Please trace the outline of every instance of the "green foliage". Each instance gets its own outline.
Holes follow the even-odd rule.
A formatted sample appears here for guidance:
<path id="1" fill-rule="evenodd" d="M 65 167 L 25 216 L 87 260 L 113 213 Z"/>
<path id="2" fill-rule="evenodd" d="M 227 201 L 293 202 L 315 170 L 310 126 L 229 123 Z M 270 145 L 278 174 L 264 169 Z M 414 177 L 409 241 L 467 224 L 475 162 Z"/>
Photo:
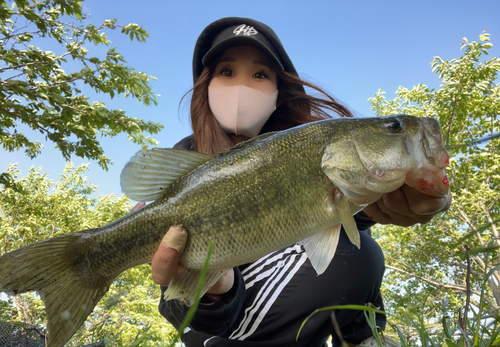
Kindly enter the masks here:
<path id="1" fill-rule="evenodd" d="M 97 161 L 102 168 L 107 169 L 110 159 L 105 156 L 98 138 L 104 136 L 115 136 L 120 133 L 126 133 L 130 140 L 145 148 L 149 145 L 156 145 L 156 141 L 143 133 L 155 134 L 163 127 L 159 124 L 126 116 L 125 111 L 108 109 L 101 101 L 92 101 L 80 91 L 81 86 L 113 97 L 121 95 L 133 97 L 145 105 L 157 105 L 156 96 L 151 89 L 150 80 L 155 78 L 125 65 L 126 61 L 115 48 L 108 48 L 104 58 L 92 55 L 92 48 L 111 44 L 105 32 L 119 29 L 132 40 L 144 42 L 149 35 L 142 27 L 132 23 L 124 26 L 116 24 L 116 19 L 106 20 L 102 25 L 82 24 L 86 17 L 81 11 L 81 0 L 18 0 L 10 1 L 0 0 L 0 143 L 5 151 L 23 150 L 28 157 L 34 158 L 41 152 L 43 145 L 39 142 L 30 140 L 30 134 L 19 131 L 19 125 L 24 124 L 26 128 L 44 135 L 46 140 L 53 142 L 67 160 L 73 155 Z M 9 177 L 2 173 L 0 183 L 9 183 Z M 39 48 L 47 45 L 51 50 Z"/>
<path id="2" fill-rule="evenodd" d="M 421 84 L 410 90 L 401 86 L 396 92 L 397 96 L 394 100 L 387 100 L 382 89 L 370 100 L 376 115 L 404 113 L 422 117 L 434 117 L 440 121 L 443 131 L 443 139 L 451 157 L 448 172 L 453 198 L 453 204 L 448 212 L 434 218 L 430 223 L 409 228 L 390 226 L 378 227 L 375 233 L 384 250 L 388 269 L 385 279 L 385 296 L 388 311 L 400 326 L 409 325 L 419 317 L 425 317 L 425 324 L 432 324 L 438 321 L 443 314 L 442 301 L 445 296 L 448 301 L 448 307 L 457 320 L 460 310 L 479 307 L 479 299 L 484 279 L 491 270 L 493 275 L 488 278 L 486 291 L 484 297 L 485 311 L 495 316 L 500 306 L 500 272 L 493 268 L 500 263 L 498 224 L 500 217 L 500 159 L 499 144 L 500 86 L 496 81 L 500 67 L 500 58 L 488 59 L 484 57 L 492 46 L 487 33 L 483 33 L 478 42 L 469 42 L 464 38 L 462 48 L 464 52 L 460 58 L 445 60 L 436 56 L 431 64 L 441 81 L 439 89 L 435 90 Z M 467 280 L 467 259 L 471 259 L 469 284 Z M 470 305 L 465 303 L 470 284 Z"/>
<path id="3" fill-rule="evenodd" d="M 297 333 L 296 337 L 296 341 L 298 341 L 301 332 L 306 323 L 315 315 L 320 312 L 328 311 L 343 310 L 349 310 L 364 311 L 364 313 L 370 312 L 374 314 L 376 313 L 380 314 L 385 315 L 385 312 L 370 306 L 354 305 L 337 305 L 333 306 L 329 306 L 320 308 L 313 311 L 302 323 Z M 376 330 L 376 323 L 370 325 L 371 328 Z M 375 315 L 369 317 L 375 322 Z M 339 338 L 342 338 L 341 334 L 339 334 Z"/>
<path id="4" fill-rule="evenodd" d="M 89 165 L 83 165 L 75 169 L 72 164 L 68 163 L 59 182 L 55 183 L 42 174 L 40 168 L 30 170 L 27 176 L 19 178 L 19 173 L 14 165 L 9 166 L 8 172 L 21 189 L 17 190 L 5 187 L 0 190 L 0 255 L 36 241 L 84 229 L 97 227 L 108 224 L 127 214 L 132 206 L 127 196 L 102 195 L 97 198 L 91 198 L 97 189 L 83 176 Z M 110 346 L 131 346 L 138 342 L 142 346 L 163 346 L 175 336 L 175 330 L 159 315 L 157 307 L 161 290 L 151 279 L 149 264 L 130 269 L 119 276 L 86 322 L 84 326 L 71 341 L 70 345 L 75 346 L 100 341 L 108 341 Z M 20 295 L 9 296 L 7 301 L 0 301 L 0 316 L 3 321 L 11 320 L 24 322 L 39 327 L 45 327 L 44 304 L 34 292 Z M 141 342 L 140 338 L 148 337 Z"/>
<path id="5" fill-rule="evenodd" d="M 448 309 L 449 302 L 446 298 L 442 303 L 443 314 L 439 323 L 431 326 L 426 325 L 424 317 L 419 317 L 418 321 L 414 322 L 411 327 L 406 327 L 402 331 L 398 326 L 391 324 L 392 329 L 397 333 L 401 347 L 451 347 L 474 346 L 491 347 L 500 345 L 500 319 L 494 319 L 490 317 L 485 319 L 483 307 L 484 297 L 481 295 L 480 307 L 476 308 L 467 319 L 462 318 L 458 320 L 453 320 L 453 314 L 450 316 Z M 484 283 L 486 283 L 488 277 L 485 277 Z"/>

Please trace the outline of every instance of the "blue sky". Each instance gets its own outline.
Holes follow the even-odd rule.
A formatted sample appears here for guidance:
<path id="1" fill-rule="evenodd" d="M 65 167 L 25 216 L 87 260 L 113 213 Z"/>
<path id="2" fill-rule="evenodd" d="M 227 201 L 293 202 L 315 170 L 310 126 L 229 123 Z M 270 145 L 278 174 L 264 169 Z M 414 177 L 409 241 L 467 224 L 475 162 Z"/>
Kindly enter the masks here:
<path id="1" fill-rule="evenodd" d="M 493 45 L 490 57 L 500 57 L 500 0 L 472 1 L 378 1 L 342 0 L 302 1 L 288 0 L 218 1 L 186 1 L 86 0 L 82 11 L 92 14 L 88 21 L 99 26 L 105 19 L 117 18 L 120 24 L 137 23 L 143 26 L 150 35 L 146 43 L 131 42 L 128 37 L 114 33 L 108 33 L 114 47 L 124 56 L 129 65 L 159 79 L 152 82 L 153 90 L 161 96 L 157 107 L 147 107 L 131 99 L 116 98 L 111 100 L 102 95 L 89 95 L 92 101 L 103 101 L 111 108 L 124 109 L 129 116 L 162 123 L 166 128 L 155 136 L 161 147 L 171 147 L 182 138 L 190 134 L 188 104 L 179 107 L 180 98 L 192 87 L 191 66 L 192 53 L 196 39 L 205 26 L 217 19 L 228 16 L 250 17 L 266 23 L 276 31 L 300 75 L 321 86 L 361 116 L 372 116 L 368 100 L 381 87 L 391 99 L 399 86 L 410 88 L 421 83 L 434 88 L 439 88 L 439 81 L 429 65 L 435 55 L 445 59 L 459 58 L 462 37 L 475 41 L 484 29 L 489 31 Z M 98 186 L 97 194 L 120 194 L 119 177 L 122 168 L 139 147 L 129 142 L 125 135 L 102 141 L 106 155 L 115 162 L 106 173 L 95 162 L 91 163 L 88 175 L 90 181 Z M 45 148 L 38 158 L 30 160 L 21 152 L 12 153 L 0 152 L 0 170 L 5 171 L 8 164 L 17 162 L 23 177 L 31 166 L 42 166 L 51 179 L 58 181 L 66 162 L 50 143 L 44 143 Z M 90 54 L 105 54 L 106 48 L 91 49 Z M 74 157 L 75 166 L 89 161 Z M 28 133 L 30 137 L 37 138 L 37 134 Z"/>

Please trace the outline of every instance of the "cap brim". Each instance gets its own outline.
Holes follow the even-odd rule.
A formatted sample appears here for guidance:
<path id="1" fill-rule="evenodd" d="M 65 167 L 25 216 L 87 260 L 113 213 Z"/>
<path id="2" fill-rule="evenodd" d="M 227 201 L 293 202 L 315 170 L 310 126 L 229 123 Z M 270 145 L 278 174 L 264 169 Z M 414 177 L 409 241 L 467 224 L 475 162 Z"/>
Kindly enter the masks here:
<path id="1" fill-rule="evenodd" d="M 235 37 L 231 37 L 218 43 L 217 45 L 213 47 L 206 53 L 202 59 L 202 63 L 205 67 L 221 55 L 228 49 L 237 46 L 251 46 L 256 48 L 262 51 L 267 54 L 276 65 L 282 70 L 284 70 L 283 66 L 279 59 L 266 45 L 250 36 L 237 36 Z"/>

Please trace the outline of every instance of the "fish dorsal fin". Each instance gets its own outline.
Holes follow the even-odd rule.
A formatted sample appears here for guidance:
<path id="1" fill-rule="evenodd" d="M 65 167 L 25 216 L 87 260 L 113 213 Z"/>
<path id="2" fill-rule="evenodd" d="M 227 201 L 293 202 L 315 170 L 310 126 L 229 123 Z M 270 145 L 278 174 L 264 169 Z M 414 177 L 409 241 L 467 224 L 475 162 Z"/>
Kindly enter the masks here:
<path id="1" fill-rule="evenodd" d="M 239 143 L 225 151 L 220 153 L 221 157 L 222 156 L 232 153 L 234 151 L 242 150 L 251 146 L 263 140 L 276 134 L 277 132 L 276 130 L 275 132 L 271 132 L 263 134 L 253 137 L 248 140 Z"/>
<path id="2" fill-rule="evenodd" d="M 341 225 L 338 224 L 308 238 L 299 242 L 299 244 L 303 245 L 310 261 L 317 274 L 320 275 L 325 271 L 333 258 L 337 248 L 341 229 Z"/>
<path id="3" fill-rule="evenodd" d="M 360 235 L 353 216 L 347 199 L 342 192 L 338 188 L 334 193 L 334 205 L 338 212 L 343 226 L 350 241 L 360 250 Z"/>
<path id="4" fill-rule="evenodd" d="M 130 199 L 143 202 L 156 200 L 162 197 L 169 186 L 180 178 L 214 157 L 213 155 L 206 154 L 184 150 L 180 150 L 168 148 L 154 148 L 149 150 L 142 150 L 136 153 L 125 166 L 121 173 L 120 180 L 122 190 Z"/>

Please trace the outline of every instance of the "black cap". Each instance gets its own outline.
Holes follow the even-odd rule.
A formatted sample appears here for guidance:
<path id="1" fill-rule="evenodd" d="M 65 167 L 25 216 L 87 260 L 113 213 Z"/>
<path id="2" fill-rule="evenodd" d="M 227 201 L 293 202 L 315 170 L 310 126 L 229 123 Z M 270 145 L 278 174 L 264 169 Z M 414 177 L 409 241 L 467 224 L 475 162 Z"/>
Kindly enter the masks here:
<path id="1" fill-rule="evenodd" d="M 202 64 L 205 66 L 221 54 L 227 49 L 236 46 L 244 46 L 246 45 L 255 47 L 263 51 L 283 70 L 285 70 L 280 60 L 276 51 L 273 46 L 266 37 L 252 26 L 241 24 L 228 27 L 218 34 L 213 41 L 210 50 L 206 53 L 202 59 Z"/>
<path id="2" fill-rule="evenodd" d="M 231 47 L 243 45 L 253 46 L 267 53 L 272 60 L 276 63 L 278 67 L 285 71 L 296 74 L 297 73 L 281 42 L 276 34 L 270 27 L 263 23 L 249 18 L 233 17 L 227 17 L 218 20 L 210 24 L 203 30 L 198 39 L 195 46 L 193 58 L 193 77 L 194 83 L 198 79 L 205 65 L 211 62 L 211 60 L 219 56 L 222 52 Z"/>

